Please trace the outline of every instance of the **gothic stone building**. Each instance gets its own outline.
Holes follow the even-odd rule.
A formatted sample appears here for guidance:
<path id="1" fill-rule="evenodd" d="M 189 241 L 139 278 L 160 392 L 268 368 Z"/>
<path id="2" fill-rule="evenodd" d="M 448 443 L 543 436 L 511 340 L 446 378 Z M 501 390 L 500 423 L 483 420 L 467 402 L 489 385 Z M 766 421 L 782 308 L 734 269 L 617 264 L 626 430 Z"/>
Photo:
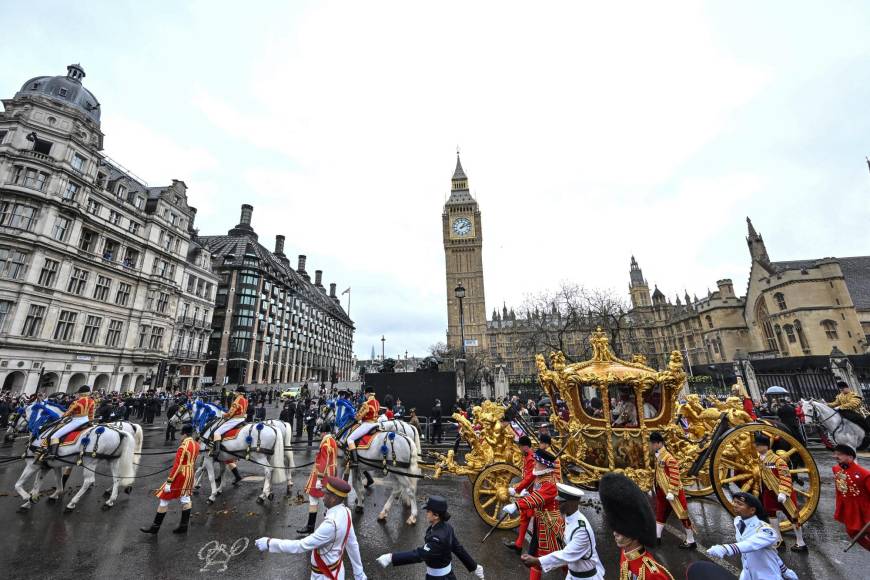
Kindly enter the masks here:
<path id="1" fill-rule="evenodd" d="M 141 389 L 168 355 L 182 279 L 186 264 L 193 211 L 187 204 L 185 183 L 175 180 L 168 186 L 150 187 L 103 153 L 99 100 L 81 84 L 85 74 L 80 65 L 70 65 L 65 76 L 41 76 L 28 80 L 12 99 L 3 99 L 4 111 L 0 116 L 0 383 L 4 389 L 29 392 L 74 391 L 84 383 L 106 391 Z"/>
<path id="2" fill-rule="evenodd" d="M 261 245 L 251 223 L 253 207 L 245 203 L 241 208 L 240 222 L 225 235 L 199 237 L 198 242 L 211 254 L 213 268 L 220 275 L 205 373 L 215 384 L 317 382 L 348 380 L 352 373 L 352 355 L 353 323 L 341 306 L 332 283 L 327 291 L 322 282 L 322 271 L 316 269 L 313 283 L 306 269 L 306 255 L 299 255 L 296 270 L 291 265 L 284 251 L 285 236 L 277 235 L 273 253 Z"/>

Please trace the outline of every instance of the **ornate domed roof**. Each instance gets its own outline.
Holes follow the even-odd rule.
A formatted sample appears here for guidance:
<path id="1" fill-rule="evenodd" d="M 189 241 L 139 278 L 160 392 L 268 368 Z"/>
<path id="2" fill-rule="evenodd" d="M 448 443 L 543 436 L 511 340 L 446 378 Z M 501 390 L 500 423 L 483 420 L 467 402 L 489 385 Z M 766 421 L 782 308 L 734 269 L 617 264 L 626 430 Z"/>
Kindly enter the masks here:
<path id="1" fill-rule="evenodd" d="M 100 119 L 100 105 L 95 96 L 82 85 L 81 80 L 85 75 L 83 68 L 78 64 L 72 64 L 67 67 L 68 72 L 66 76 L 43 76 L 32 78 L 25 83 L 15 96 L 34 95 L 42 96 L 78 108 L 99 125 Z"/>

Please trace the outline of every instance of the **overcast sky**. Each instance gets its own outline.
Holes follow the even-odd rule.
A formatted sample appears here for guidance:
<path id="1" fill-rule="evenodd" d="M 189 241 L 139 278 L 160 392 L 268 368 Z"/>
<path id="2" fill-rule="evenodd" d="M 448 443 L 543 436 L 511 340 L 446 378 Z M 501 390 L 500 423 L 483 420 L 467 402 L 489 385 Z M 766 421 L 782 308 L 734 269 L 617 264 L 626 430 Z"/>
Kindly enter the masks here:
<path id="1" fill-rule="evenodd" d="M 518 306 L 526 294 L 557 286 L 562 279 L 627 292 L 629 260 L 635 254 L 647 279 L 669 295 L 704 294 L 721 278 L 731 277 L 739 294 L 745 291 L 749 260 L 744 239 L 748 214 L 764 237 L 772 260 L 869 254 L 870 176 L 863 157 L 870 152 L 870 38 L 867 34 L 870 7 L 864 2 L 564 2 L 256 2 L 43 2 L 5 5 L 0 95 L 8 99 L 32 76 L 64 74 L 67 63 L 80 62 L 86 71 L 85 85 L 101 100 L 105 152 L 153 185 L 184 179 L 202 234 L 221 234 L 237 223 L 241 203 L 254 205 L 253 224 L 264 246 L 273 247 L 275 233 L 287 235 L 287 255 L 308 254 L 308 270 L 323 269 L 325 281 L 352 288 L 351 316 L 356 322 L 355 353 L 366 358 L 385 334 L 387 355 L 422 354 L 447 331 L 441 213 L 450 184 L 457 146 L 482 213 L 487 307 Z"/>

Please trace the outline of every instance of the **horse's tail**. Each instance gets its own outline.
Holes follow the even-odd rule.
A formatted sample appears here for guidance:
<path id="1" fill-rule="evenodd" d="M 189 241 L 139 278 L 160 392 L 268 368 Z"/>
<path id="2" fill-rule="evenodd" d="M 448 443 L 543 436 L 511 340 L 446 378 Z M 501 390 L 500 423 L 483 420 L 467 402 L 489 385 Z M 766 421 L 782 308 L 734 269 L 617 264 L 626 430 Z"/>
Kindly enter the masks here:
<path id="1" fill-rule="evenodd" d="M 120 485 L 126 487 L 134 484 L 136 471 L 135 454 L 135 447 L 136 445 L 135 436 L 125 432 L 119 431 L 121 439 L 121 454 L 119 460 L 119 467 Z"/>
<path id="2" fill-rule="evenodd" d="M 284 446 L 286 455 L 285 460 L 286 465 L 291 468 L 295 468 L 295 463 L 292 445 L 292 425 L 282 421 L 284 428 Z M 288 479 L 292 479 L 292 477 L 288 477 Z M 292 473 L 288 475 L 292 475 Z"/>
<path id="3" fill-rule="evenodd" d="M 277 427 L 271 427 L 275 433 L 275 443 L 272 452 L 273 455 L 271 463 L 273 469 L 271 478 L 273 484 L 278 484 L 285 483 L 287 479 L 287 474 L 285 468 L 285 446 L 284 444 L 285 438 Z"/>
<path id="4" fill-rule="evenodd" d="M 422 454 L 422 448 L 420 435 L 419 430 L 415 425 L 410 425 L 414 433 L 414 441 L 416 448 L 416 452 L 419 458 Z"/>
<path id="5" fill-rule="evenodd" d="M 143 429 L 139 424 L 130 422 L 133 429 L 133 432 L 132 436 L 134 441 L 134 454 L 138 457 L 141 452 L 143 444 Z M 138 461 L 134 461 L 134 465 L 138 468 Z M 135 467 L 134 472 L 135 474 Z"/>

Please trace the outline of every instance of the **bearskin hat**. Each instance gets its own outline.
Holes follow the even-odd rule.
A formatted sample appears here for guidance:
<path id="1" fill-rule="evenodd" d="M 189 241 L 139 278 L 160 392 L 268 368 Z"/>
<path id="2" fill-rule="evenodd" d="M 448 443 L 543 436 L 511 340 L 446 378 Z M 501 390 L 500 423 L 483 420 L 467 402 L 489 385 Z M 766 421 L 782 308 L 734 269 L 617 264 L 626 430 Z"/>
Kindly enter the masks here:
<path id="1" fill-rule="evenodd" d="M 655 517 L 647 497 L 633 481 L 620 473 L 607 473 L 601 479 L 599 485 L 599 496 L 605 515 L 605 519 L 613 530 L 624 536 L 636 539 L 645 546 L 654 546 L 656 541 L 655 528 Z"/>

